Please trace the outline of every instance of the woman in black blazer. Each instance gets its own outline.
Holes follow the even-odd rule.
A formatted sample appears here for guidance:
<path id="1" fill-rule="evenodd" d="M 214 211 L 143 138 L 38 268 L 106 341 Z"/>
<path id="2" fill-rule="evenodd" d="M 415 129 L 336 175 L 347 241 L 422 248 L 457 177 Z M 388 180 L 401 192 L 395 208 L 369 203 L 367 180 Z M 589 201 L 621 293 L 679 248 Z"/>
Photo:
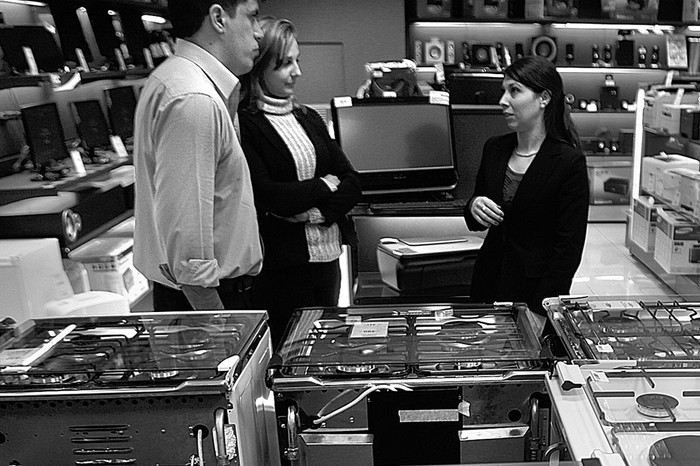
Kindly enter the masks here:
<path id="1" fill-rule="evenodd" d="M 243 98 L 239 114 L 241 141 L 250 169 L 260 230 L 264 246 L 263 268 L 253 284 L 253 305 L 268 310 L 273 341 L 279 343 L 292 311 L 299 307 L 337 305 L 341 280 L 339 262 L 342 244 L 356 244 L 356 235 L 351 221 L 346 215 L 361 198 L 360 183 L 356 172 L 338 145 L 330 138 L 324 121 L 317 112 L 296 102 L 294 98 L 294 86 L 301 73 L 299 65 L 299 51 L 294 25 L 290 21 L 266 18 L 259 21 L 265 35 L 260 43 L 260 54 L 251 73 L 243 79 Z"/>
<path id="2" fill-rule="evenodd" d="M 554 65 L 543 57 L 529 56 L 517 61 L 505 70 L 503 83 L 504 93 L 499 103 L 512 133 L 492 138 L 486 142 L 473 196 L 465 208 L 465 219 L 470 231 L 489 230 L 476 260 L 471 295 L 473 300 L 479 302 L 509 301 L 524 302 L 538 315 L 540 331 L 545 324 L 542 302 L 544 298 L 569 293 L 572 280 L 581 260 L 587 228 L 589 189 L 585 157 L 580 153 L 578 138 L 565 104 L 562 81 Z"/>

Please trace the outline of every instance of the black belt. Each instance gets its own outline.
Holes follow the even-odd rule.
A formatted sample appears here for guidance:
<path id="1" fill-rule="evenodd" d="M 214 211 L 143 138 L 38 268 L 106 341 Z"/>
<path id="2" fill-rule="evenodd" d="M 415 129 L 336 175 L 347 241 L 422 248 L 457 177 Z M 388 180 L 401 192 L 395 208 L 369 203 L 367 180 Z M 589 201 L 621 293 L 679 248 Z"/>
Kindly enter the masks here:
<path id="1" fill-rule="evenodd" d="M 246 275 L 242 276 L 233 278 L 221 279 L 217 288 L 223 292 L 236 292 L 240 293 L 251 289 L 255 278 L 254 276 Z"/>

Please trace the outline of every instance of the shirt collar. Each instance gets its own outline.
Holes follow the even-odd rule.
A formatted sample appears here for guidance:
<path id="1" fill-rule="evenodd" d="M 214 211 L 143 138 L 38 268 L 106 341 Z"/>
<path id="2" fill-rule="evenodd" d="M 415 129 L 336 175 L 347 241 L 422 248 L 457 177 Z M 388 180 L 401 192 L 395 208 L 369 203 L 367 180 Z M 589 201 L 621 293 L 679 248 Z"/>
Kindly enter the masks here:
<path id="1" fill-rule="evenodd" d="M 191 61 L 201 68 L 210 79 L 224 98 L 228 99 L 239 84 L 239 79 L 215 57 L 211 53 L 194 43 L 185 39 L 177 39 L 175 47 L 175 55 L 182 57 Z"/>

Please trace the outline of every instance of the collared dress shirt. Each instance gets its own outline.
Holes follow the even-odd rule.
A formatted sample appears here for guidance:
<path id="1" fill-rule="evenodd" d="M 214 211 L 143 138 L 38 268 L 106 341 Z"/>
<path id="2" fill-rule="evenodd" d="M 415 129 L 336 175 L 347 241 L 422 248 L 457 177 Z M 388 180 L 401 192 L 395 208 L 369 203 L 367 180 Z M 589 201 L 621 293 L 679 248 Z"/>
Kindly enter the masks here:
<path id="1" fill-rule="evenodd" d="M 140 95 L 135 117 L 134 160 L 136 174 L 135 191 L 135 230 L 134 261 L 137 268 L 149 279 L 176 288 L 183 284 L 206 287 L 218 287 L 220 279 L 259 274 L 262 264 L 262 252 L 248 166 L 234 127 L 235 110 L 227 108 L 230 101 L 236 101 L 240 85 L 238 79 L 212 55 L 200 47 L 186 40 L 178 40 L 175 54 L 152 72 Z"/>

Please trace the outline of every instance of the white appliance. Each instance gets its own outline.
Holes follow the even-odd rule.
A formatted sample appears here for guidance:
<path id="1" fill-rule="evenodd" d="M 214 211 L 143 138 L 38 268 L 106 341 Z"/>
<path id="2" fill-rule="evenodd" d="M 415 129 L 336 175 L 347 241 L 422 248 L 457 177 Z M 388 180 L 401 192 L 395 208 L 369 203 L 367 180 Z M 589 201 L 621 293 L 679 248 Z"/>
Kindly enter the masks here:
<path id="1" fill-rule="evenodd" d="M 46 316 L 85 315 L 99 316 L 102 315 L 121 315 L 130 313 L 129 301 L 126 297 L 113 292 L 103 291 L 89 291 L 82 293 L 77 293 L 72 296 L 61 299 L 48 302 L 45 306 Z"/>
<path id="2" fill-rule="evenodd" d="M 16 239 L 0 240 L 0 316 L 9 316 L 21 323 L 29 318 L 45 317 L 44 307 L 47 302 L 72 296 L 74 293 L 63 267 L 58 238 L 46 238 L 44 239 Z"/>

